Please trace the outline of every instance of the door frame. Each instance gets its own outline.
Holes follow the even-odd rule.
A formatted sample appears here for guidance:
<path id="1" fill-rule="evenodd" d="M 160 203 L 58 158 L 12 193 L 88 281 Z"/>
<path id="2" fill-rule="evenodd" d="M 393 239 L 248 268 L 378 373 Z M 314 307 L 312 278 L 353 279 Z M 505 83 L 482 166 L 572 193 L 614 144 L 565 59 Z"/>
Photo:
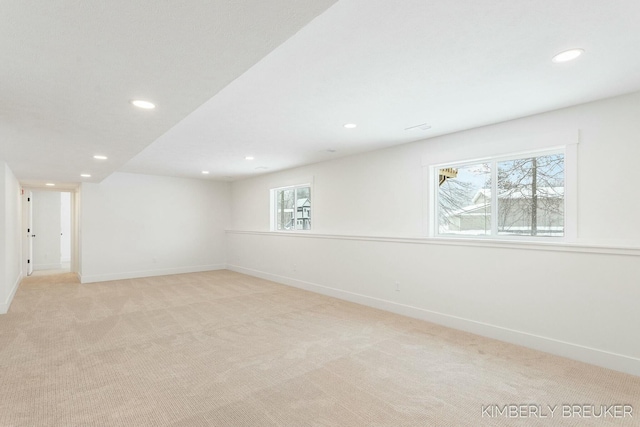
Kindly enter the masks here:
<path id="1" fill-rule="evenodd" d="M 23 270 L 26 276 L 32 275 L 33 271 L 33 216 L 32 191 L 23 189 L 22 191 L 23 215 L 22 229 L 23 237 Z"/>
<path id="2" fill-rule="evenodd" d="M 32 209 L 33 191 L 67 192 L 70 193 L 71 225 L 71 234 L 70 239 L 71 249 L 70 272 L 74 273 L 78 275 L 80 268 L 79 239 L 80 230 L 79 225 L 79 189 L 52 189 L 37 187 L 23 187 L 21 192 L 22 196 L 22 209 L 23 213 L 22 224 L 23 248 L 23 266 L 22 270 L 26 275 L 30 275 L 33 270 L 33 243 L 31 235 L 33 234 Z M 31 230 L 27 234 L 27 229 Z"/>

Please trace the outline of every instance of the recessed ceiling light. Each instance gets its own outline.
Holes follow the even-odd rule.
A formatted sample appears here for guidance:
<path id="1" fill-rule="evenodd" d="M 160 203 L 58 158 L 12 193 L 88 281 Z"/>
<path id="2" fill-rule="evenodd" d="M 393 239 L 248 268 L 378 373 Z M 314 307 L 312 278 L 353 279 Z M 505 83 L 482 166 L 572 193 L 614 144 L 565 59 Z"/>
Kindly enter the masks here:
<path id="1" fill-rule="evenodd" d="M 44 185 L 49 186 L 55 186 L 55 184 L 53 183 L 47 183 Z"/>
<path id="2" fill-rule="evenodd" d="M 204 175 L 209 174 L 209 171 L 204 171 L 203 169 L 202 174 L 206 174 Z"/>
<path id="3" fill-rule="evenodd" d="M 575 48 L 556 54 L 552 59 L 553 63 L 558 63 L 567 62 L 575 59 L 579 57 L 585 51 L 579 48 Z"/>
<path id="4" fill-rule="evenodd" d="M 254 160 L 254 157 L 252 156 L 247 156 L 246 155 L 245 160 Z"/>
<path id="5" fill-rule="evenodd" d="M 348 129 L 352 129 L 357 127 L 357 124 L 352 123 L 348 123 L 343 126 Z"/>
<path id="6" fill-rule="evenodd" d="M 99 160 L 106 160 L 108 159 L 107 156 L 101 155 L 94 155 L 93 158 Z"/>
<path id="7" fill-rule="evenodd" d="M 142 100 L 132 100 L 131 103 L 135 106 L 139 108 L 146 109 L 154 109 L 156 106 L 152 103 L 148 101 Z"/>
<path id="8" fill-rule="evenodd" d="M 89 174 L 81 174 L 80 176 L 84 178 L 89 178 L 92 176 Z"/>

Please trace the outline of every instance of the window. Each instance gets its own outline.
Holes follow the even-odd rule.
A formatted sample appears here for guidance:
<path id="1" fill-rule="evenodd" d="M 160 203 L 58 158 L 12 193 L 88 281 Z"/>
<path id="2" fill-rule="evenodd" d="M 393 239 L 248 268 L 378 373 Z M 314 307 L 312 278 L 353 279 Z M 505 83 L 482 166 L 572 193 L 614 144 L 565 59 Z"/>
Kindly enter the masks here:
<path id="1" fill-rule="evenodd" d="M 282 231 L 311 230 L 311 186 L 307 184 L 302 185 L 279 188 L 271 190 L 273 211 L 272 230 Z"/>
<path id="2" fill-rule="evenodd" d="M 482 161 L 443 165 L 433 168 L 434 180 L 437 186 L 435 193 L 435 231 L 437 235 L 488 236 L 522 236 L 565 237 L 565 150 L 554 150 L 529 154 L 488 159 Z"/>

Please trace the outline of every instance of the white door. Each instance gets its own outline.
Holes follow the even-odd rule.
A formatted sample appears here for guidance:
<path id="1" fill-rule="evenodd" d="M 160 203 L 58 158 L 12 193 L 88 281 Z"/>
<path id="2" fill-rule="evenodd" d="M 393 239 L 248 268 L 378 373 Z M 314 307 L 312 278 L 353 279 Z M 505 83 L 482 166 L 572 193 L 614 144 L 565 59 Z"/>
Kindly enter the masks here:
<path id="1" fill-rule="evenodd" d="M 59 270 L 61 266 L 61 193 L 56 191 L 34 190 L 32 193 L 32 246 L 33 250 L 32 254 L 31 263 L 34 271 L 49 270 Z"/>
<path id="2" fill-rule="evenodd" d="M 33 205 L 32 201 L 33 197 L 31 190 L 27 194 L 27 276 L 30 276 L 33 272 L 33 239 L 35 235 L 33 231 Z"/>

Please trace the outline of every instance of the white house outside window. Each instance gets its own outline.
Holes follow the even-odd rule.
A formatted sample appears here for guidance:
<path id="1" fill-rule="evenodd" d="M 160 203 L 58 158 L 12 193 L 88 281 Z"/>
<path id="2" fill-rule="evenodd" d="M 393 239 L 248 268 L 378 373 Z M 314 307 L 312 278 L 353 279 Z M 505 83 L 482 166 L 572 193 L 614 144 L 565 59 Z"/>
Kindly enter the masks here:
<path id="1" fill-rule="evenodd" d="M 272 204 L 274 211 L 272 229 L 279 231 L 311 230 L 311 187 L 307 184 L 302 185 L 273 189 L 272 192 Z"/>

